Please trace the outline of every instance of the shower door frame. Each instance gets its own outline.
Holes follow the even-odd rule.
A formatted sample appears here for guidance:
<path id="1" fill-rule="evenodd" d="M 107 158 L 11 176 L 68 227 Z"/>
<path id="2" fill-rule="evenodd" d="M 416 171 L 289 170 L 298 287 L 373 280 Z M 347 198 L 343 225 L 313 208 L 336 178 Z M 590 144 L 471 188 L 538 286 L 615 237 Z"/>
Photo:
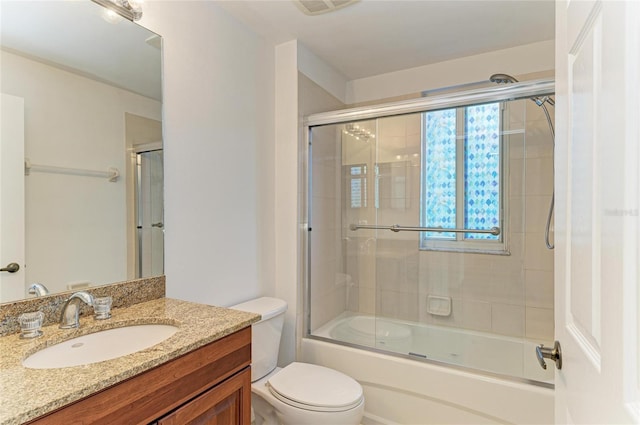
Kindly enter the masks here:
<path id="1" fill-rule="evenodd" d="M 544 387 L 553 388 L 553 384 L 549 384 L 522 378 L 499 374 L 425 358 L 421 359 L 407 355 L 322 337 L 311 335 L 311 276 L 312 198 L 312 151 L 313 147 L 311 130 L 315 127 L 417 113 L 497 102 L 512 101 L 529 98 L 555 95 L 555 79 L 540 79 L 514 83 L 506 85 L 494 85 L 481 88 L 396 102 L 312 114 L 303 118 L 303 154 L 301 162 L 301 184 L 305 189 L 301 205 L 303 209 L 300 230 L 300 247 L 303 251 L 300 275 L 303 280 L 303 322 L 301 338 L 308 338 L 409 359 L 482 374 Z"/>
<path id="2" fill-rule="evenodd" d="M 146 253 L 144 249 L 143 232 L 145 223 L 143 218 L 145 210 L 145 207 L 142 201 L 143 182 L 141 158 L 144 154 L 159 153 L 163 157 L 163 147 L 160 141 L 159 143 L 151 143 L 139 146 L 132 153 L 134 160 L 134 193 L 136 237 L 135 240 L 135 278 L 141 278 L 147 275 L 144 271 L 145 261 L 143 257 Z M 159 222 L 150 224 L 149 226 L 158 228 L 162 233 L 162 266 L 163 270 L 161 274 L 164 273 L 164 202 L 162 198 L 160 205 L 162 217 Z M 162 195 L 164 198 L 164 160 L 163 158 L 162 170 L 163 177 L 162 182 Z"/>

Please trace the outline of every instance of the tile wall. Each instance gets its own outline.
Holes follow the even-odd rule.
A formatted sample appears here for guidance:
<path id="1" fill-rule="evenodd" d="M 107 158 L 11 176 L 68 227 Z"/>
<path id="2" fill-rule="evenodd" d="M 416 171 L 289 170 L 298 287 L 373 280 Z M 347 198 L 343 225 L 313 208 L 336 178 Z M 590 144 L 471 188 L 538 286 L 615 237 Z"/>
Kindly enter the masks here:
<path id="1" fill-rule="evenodd" d="M 377 138 L 364 141 L 340 132 L 342 126 L 329 126 L 314 130 L 312 220 L 314 228 L 312 234 L 312 330 L 347 310 L 406 320 L 456 327 L 549 342 L 553 339 L 553 251 L 547 250 L 544 243 L 544 227 L 553 188 L 553 148 L 546 119 L 541 109 L 533 101 L 517 101 L 510 104 L 507 115 L 512 133 L 507 139 L 509 150 L 508 206 L 509 226 L 508 235 L 510 255 L 469 254 L 418 250 L 418 233 L 366 230 L 350 231 L 349 224 L 369 224 L 419 226 L 420 198 L 420 115 L 408 115 L 358 123 L 375 132 Z M 351 202 L 350 167 L 367 164 L 367 186 L 361 188 L 361 196 L 366 196 L 366 203 L 355 209 Z M 433 315 L 426 310 L 428 295 L 450 297 L 452 310 L 449 316 Z M 375 180 L 372 176 L 374 164 L 379 164 L 378 205 L 374 206 Z"/>
<path id="2" fill-rule="evenodd" d="M 339 130 L 332 126 L 318 128 L 314 132 L 313 155 L 311 161 L 311 176 L 313 184 L 311 199 L 312 210 L 310 222 L 311 230 L 309 234 L 310 245 L 313 256 L 311 270 L 311 285 L 310 289 L 313 302 L 311 310 L 311 324 L 312 328 L 319 326 L 342 313 L 347 309 L 347 285 L 349 284 L 343 271 L 343 264 L 341 228 L 340 168 L 339 161 L 340 156 L 339 147 L 334 141 L 339 135 Z"/>
<path id="3" fill-rule="evenodd" d="M 316 128 L 313 135 L 313 154 L 310 159 L 311 178 L 314 188 L 310 195 L 311 213 L 310 225 L 313 230 L 307 233 L 314 256 L 311 271 L 311 290 L 313 306 L 310 310 L 312 329 L 339 315 L 347 309 L 347 281 L 343 278 L 344 260 L 341 243 L 341 221 L 340 160 L 341 154 L 339 144 L 335 143 L 340 138 L 340 131 L 332 126 Z M 298 73 L 300 122 L 306 116 L 313 113 L 344 108 L 346 106 L 302 73 Z M 305 201 L 308 184 L 308 169 L 304 166 L 308 147 L 301 143 L 299 151 L 301 168 L 299 174 L 299 226 L 303 229 L 307 221 L 307 205 Z M 307 278 L 307 270 L 303 267 L 299 267 L 299 282 L 305 282 Z M 302 245 L 299 252 L 303 253 L 307 252 L 306 247 Z M 301 238 L 300 243 L 305 244 L 307 239 Z M 300 134 L 300 140 L 305 140 L 304 134 Z M 297 322 L 302 326 L 302 318 Z M 300 336 L 305 332 L 300 328 Z"/>

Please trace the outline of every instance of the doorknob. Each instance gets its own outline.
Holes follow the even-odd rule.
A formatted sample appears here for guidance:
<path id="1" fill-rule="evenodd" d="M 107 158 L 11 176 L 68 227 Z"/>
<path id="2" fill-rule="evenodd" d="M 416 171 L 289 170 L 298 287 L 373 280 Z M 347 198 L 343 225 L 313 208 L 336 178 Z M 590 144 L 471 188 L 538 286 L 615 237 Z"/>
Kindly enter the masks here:
<path id="1" fill-rule="evenodd" d="M 155 223 L 151 224 L 151 227 L 163 228 L 164 227 L 162 222 L 157 222 L 159 223 Z"/>
<path id="2" fill-rule="evenodd" d="M 20 268 L 19 264 L 15 263 L 10 263 L 4 268 L 0 268 L 0 272 L 4 272 L 5 271 L 10 273 L 14 273 L 18 271 Z"/>
<path id="3" fill-rule="evenodd" d="M 546 358 L 554 361 L 558 370 L 562 368 L 562 355 L 560 343 L 555 340 L 553 348 L 544 347 L 543 343 L 536 347 L 536 354 L 538 361 L 540 365 L 543 369 L 547 369 L 546 363 L 544 359 Z"/>

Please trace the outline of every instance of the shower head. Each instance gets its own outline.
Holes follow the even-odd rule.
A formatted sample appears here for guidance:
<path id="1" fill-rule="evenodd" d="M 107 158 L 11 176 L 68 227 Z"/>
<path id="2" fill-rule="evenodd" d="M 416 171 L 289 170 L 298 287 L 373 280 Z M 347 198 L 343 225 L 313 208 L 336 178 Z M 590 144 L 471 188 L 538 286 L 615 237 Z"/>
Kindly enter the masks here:
<path id="1" fill-rule="evenodd" d="M 518 82 L 518 80 L 512 76 L 511 76 L 507 74 L 502 74 L 498 73 L 500 74 L 492 74 L 489 80 L 492 82 L 499 84 L 514 83 Z"/>
<path id="2" fill-rule="evenodd" d="M 516 78 L 510 75 L 506 74 L 498 73 L 499 74 L 494 74 L 490 76 L 489 80 L 494 83 L 501 84 L 515 83 L 520 82 Z M 544 103 L 548 103 L 552 106 L 555 106 L 555 101 L 548 96 L 541 97 L 543 98 L 537 97 L 530 98 L 540 107 L 544 107 Z"/>

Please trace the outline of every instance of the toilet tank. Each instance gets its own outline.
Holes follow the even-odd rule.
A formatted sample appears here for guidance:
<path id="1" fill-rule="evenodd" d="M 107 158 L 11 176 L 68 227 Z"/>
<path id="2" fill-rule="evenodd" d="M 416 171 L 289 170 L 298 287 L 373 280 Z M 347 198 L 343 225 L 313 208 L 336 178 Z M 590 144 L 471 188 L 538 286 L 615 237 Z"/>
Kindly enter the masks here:
<path id="1" fill-rule="evenodd" d="M 254 313 L 262 315 L 262 319 L 252 325 L 252 382 L 260 379 L 268 374 L 276 368 L 280 343 L 284 320 L 284 314 L 287 308 L 286 302 L 280 299 L 267 297 L 262 297 L 229 307 L 233 309 Z"/>

